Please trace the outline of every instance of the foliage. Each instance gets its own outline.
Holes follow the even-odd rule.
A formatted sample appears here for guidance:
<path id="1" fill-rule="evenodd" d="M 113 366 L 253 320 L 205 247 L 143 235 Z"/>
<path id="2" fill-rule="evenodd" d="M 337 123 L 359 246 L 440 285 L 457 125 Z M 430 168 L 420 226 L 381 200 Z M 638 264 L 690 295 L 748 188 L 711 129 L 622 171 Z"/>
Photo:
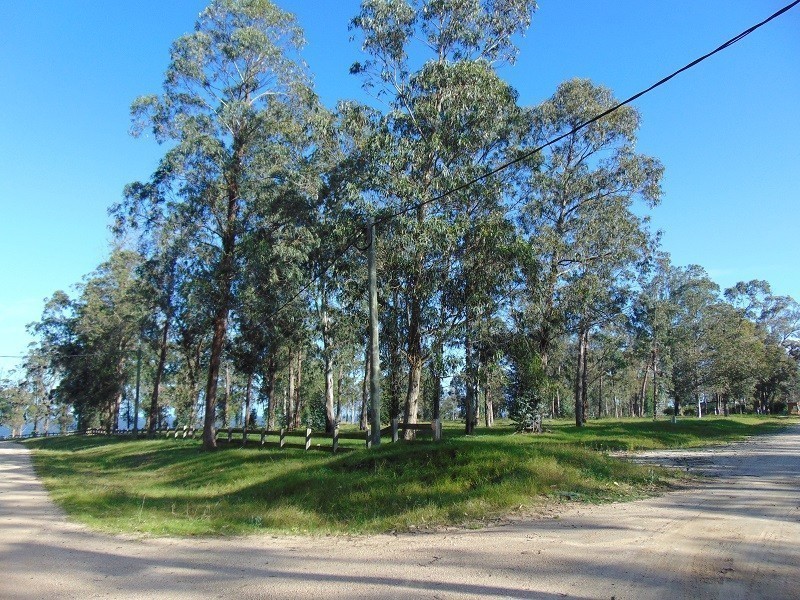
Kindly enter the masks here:
<path id="1" fill-rule="evenodd" d="M 146 303 L 143 289 L 134 274 L 141 258 L 136 253 L 117 249 L 94 273 L 90 274 L 78 288 L 80 295 L 76 300 L 71 299 L 63 292 L 56 292 L 46 305 L 41 321 L 32 328 L 41 337 L 44 347 L 49 349 L 52 366 L 59 372 L 59 382 L 53 393 L 61 402 L 71 404 L 77 417 L 79 429 L 101 426 L 110 431 L 117 428 L 120 407 L 125 384 L 135 363 L 135 349 L 144 318 Z"/>
<path id="2" fill-rule="evenodd" d="M 373 106 L 341 101 L 332 113 L 321 106 L 300 55 L 303 37 L 295 18 L 267 0 L 213 0 L 198 18 L 194 31 L 174 41 L 161 92 L 133 102 L 133 135 L 150 131 L 165 150 L 150 179 L 130 184 L 113 210 L 115 243 L 109 257 L 70 294 L 55 292 L 32 331 L 38 337 L 22 371 L 4 389 L 17 390 L 4 409 L 17 422 L 47 428 L 53 420 L 116 428 L 122 414 L 132 421 L 136 394 L 152 430 L 167 419 L 204 427 L 204 448 L 215 447 L 214 427 L 237 423 L 253 411 L 271 426 L 301 427 L 309 421 L 331 432 L 339 420 L 366 423 L 366 268 L 361 230 L 368 219 L 376 220 L 384 419 L 401 417 L 410 422 L 446 413 L 464 420 L 467 434 L 475 430 L 482 409 L 488 427 L 496 415 L 510 415 L 521 430 L 529 430 L 539 415 L 574 416 L 577 425 L 602 416 L 659 416 L 669 407 L 677 421 L 686 408 L 766 412 L 800 397 L 800 308 L 794 299 L 773 294 L 766 281 L 739 282 L 723 294 L 700 266 L 673 266 L 649 226 L 645 210 L 660 202 L 661 163 L 635 150 L 640 113 L 626 105 L 578 130 L 574 128 L 617 104 L 612 91 L 583 78 L 564 82 L 539 106 L 523 106 L 501 73 L 516 57 L 515 39 L 529 27 L 536 7 L 532 0 L 364 0 L 350 25 L 365 54 L 351 69 L 377 102 Z"/>

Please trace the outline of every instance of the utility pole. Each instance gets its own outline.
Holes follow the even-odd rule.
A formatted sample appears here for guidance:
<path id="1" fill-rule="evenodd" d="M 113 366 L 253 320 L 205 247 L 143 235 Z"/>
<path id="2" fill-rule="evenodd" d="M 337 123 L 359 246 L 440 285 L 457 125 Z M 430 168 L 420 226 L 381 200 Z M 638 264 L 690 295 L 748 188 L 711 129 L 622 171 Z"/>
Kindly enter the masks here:
<path id="1" fill-rule="evenodd" d="M 140 339 L 137 351 L 136 387 L 135 394 L 134 414 L 133 435 L 134 439 L 138 439 L 138 420 L 140 396 L 140 386 L 141 364 L 142 356 L 141 339 Z"/>
<path id="2" fill-rule="evenodd" d="M 378 447 L 381 441 L 380 426 L 380 406 L 381 402 L 379 340 L 378 321 L 377 281 L 375 219 L 371 218 L 368 223 L 368 268 L 369 308 L 370 354 L 369 358 L 370 364 L 370 412 L 369 416 L 372 447 Z"/>

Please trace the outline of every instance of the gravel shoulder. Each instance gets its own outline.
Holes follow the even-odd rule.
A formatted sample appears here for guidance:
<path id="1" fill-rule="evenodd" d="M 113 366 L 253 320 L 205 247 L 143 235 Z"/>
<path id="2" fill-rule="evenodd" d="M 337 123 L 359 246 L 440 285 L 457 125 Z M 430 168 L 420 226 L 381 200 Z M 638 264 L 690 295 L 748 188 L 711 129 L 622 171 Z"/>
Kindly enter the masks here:
<path id="1" fill-rule="evenodd" d="M 569 504 L 556 516 L 522 520 L 487 529 L 420 534 L 313 538 L 274 536 L 212 539 L 138 538 L 102 535 L 69 521 L 52 502 L 34 474 L 26 447 L 0 441 L 0 597 L 6 599 L 57 598 L 298 598 L 445 598 L 714 599 L 800 598 L 800 430 L 796 425 L 786 431 L 723 447 L 638 454 L 634 460 L 679 466 L 707 477 L 691 487 L 643 501 L 602 505 Z"/>

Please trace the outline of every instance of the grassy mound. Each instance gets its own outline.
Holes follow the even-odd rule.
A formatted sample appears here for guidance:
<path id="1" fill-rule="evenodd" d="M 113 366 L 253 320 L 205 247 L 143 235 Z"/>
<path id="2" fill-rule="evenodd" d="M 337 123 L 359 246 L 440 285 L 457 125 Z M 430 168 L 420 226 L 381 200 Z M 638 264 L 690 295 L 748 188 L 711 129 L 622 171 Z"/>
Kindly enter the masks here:
<path id="1" fill-rule="evenodd" d="M 580 430 L 566 423 L 549 424 L 549 432 L 538 436 L 516 435 L 506 426 L 467 437 L 461 435 L 458 423 L 446 428 L 444 441 L 385 444 L 373 451 L 352 447 L 335 456 L 321 449 L 307 452 L 300 448 L 230 448 L 215 452 L 202 452 L 196 440 L 138 440 L 98 437 L 45 438 L 27 442 L 34 450 L 35 467 L 56 501 L 77 520 L 106 531 L 171 535 L 220 535 L 262 532 L 333 533 L 364 533 L 454 525 L 474 525 L 519 510 L 529 511 L 547 502 L 574 501 L 603 502 L 636 498 L 659 491 L 672 476 L 667 471 L 628 463 L 597 450 L 677 447 L 735 440 L 786 423 L 772 419 L 708 419 L 678 423 L 635 421 L 600 421 Z"/>

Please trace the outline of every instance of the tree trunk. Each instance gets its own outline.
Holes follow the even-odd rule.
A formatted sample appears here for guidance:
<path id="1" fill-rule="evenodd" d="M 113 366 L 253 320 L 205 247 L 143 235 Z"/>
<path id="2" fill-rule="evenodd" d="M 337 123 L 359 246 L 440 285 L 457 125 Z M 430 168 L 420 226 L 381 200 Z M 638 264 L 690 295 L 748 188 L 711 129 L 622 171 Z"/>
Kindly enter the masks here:
<path id="1" fill-rule="evenodd" d="M 122 376 L 119 386 L 120 392 L 116 395 L 115 400 L 112 406 L 111 420 L 110 421 L 111 433 L 119 428 L 119 421 L 123 397 L 124 383 L 125 378 Z"/>
<path id="2" fill-rule="evenodd" d="M 332 434 L 335 427 L 336 417 L 334 411 L 333 362 L 330 335 L 330 321 L 327 309 L 327 292 L 324 287 L 324 282 L 323 280 L 322 304 L 320 312 L 322 331 L 322 348 L 324 372 L 325 398 L 325 433 Z"/>
<path id="3" fill-rule="evenodd" d="M 423 364 L 421 332 L 421 310 L 420 300 L 413 295 L 410 299 L 410 313 L 408 333 L 407 359 L 409 365 L 408 384 L 404 408 L 404 424 L 416 424 L 420 390 L 420 386 Z M 404 439 L 414 439 L 413 431 L 406 429 Z"/>
<path id="4" fill-rule="evenodd" d="M 584 388 L 586 381 L 586 337 L 584 334 L 584 328 L 582 327 L 578 336 L 578 354 L 576 364 L 576 372 L 574 388 L 575 420 L 577 428 L 585 425 L 584 399 L 585 395 Z"/>
<path id="5" fill-rule="evenodd" d="M 153 417 L 159 413 L 159 401 L 160 385 L 166 362 L 168 347 L 168 338 L 170 322 L 169 316 L 166 316 L 162 331 L 159 352 L 159 358 L 154 376 L 153 387 L 150 406 L 150 418 L 148 426 L 148 433 L 154 436 L 156 428 L 156 419 Z"/>
<path id="6" fill-rule="evenodd" d="M 295 429 L 300 427 L 301 422 L 301 418 L 303 414 L 304 407 L 302 404 L 302 398 L 300 392 L 302 381 L 302 370 L 303 356 L 302 351 L 298 351 L 297 356 L 297 365 L 295 374 L 296 380 L 294 406 L 294 416 L 293 420 Z"/>
<path id="7" fill-rule="evenodd" d="M 403 420 L 404 424 L 416 424 L 418 421 L 417 417 L 421 378 L 422 372 L 422 358 L 418 357 L 409 357 L 409 378 Z M 414 439 L 414 431 L 410 430 L 406 430 L 404 436 L 406 440 Z"/>
<path id="8" fill-rule="evenodd" d="M 339 423 L 341 420 L 342 391 L 343 388 L 344 374 L 343 367 L 340 363 L 337 381 L 336 405 L 335 418 L 335 423 Z"/>
<path id="9" fill-rule="evenodd" d="M 641 383 L 639 397 L 635 413 L 637 414 L 632 414 L 632 416 L 640 417 L 643 416 L 642 408 L 644 407 L 644 401 L 648 382 L 650 366 L 649 363 L 645 365 L 645 369 Z"/>
<path id="10" fill-rule="evenodd" d="M 485 419 L 485 424 L 487 428 L 493 427 L 494 423 L 494 414 L 493 400 L 491 396 L 491 392 L 488 385 L 487 385 L 484 390 Z"/>
<path id="11" fill-rule="evenodd" d="M 233 142 L 234 154 L 230 172 L 227 177 L 227 203 L 224 227 L 221 233 L 221 248 L 222 252 L 219 267 L 219 276 L 215 283 L 218 285 L 219 299 L 214 312 L 213 331 L 205 398 L 205 414 L 203 436 L 203 448 L 208 450 L 216 448 L 216 408 L 218 379 L 227 329 L 228 316 L 232 303 L 232 293 L 235 270 L 235 255 L 238 214 L 239 191 L 238 187 L 241 171 L 242 140 L 234 138 Z"/>
<path id="12" fill-rule="evenodd" d="M 223 347 L 227 329 L 228 305 L 219 305 L 214 320 L 209 369 L 205 398 L 205 410 L 203 436 L 203 449 L 216 449 L 216 399 L 220 366 Z"/>
<path id="13" fill-rule="evenodd" d="M 583 355 L 583 365 L 582 374 L 583 380 L 581 388 L 583 411 L 583 423 L 585 424 L 588 419 L 589 410 L 588 395 L 588 390 L 589 386 L 588 381 L 589 374 L 588 365 L 589 343 L 589 330 L 587 326 L 584 332 L 584 339 L 583 344 L 584 348 Z"/>
<path id="14" fill-rule="evenodd" d="M 335 428 L 336 418 L 334 407 L 335 401 L 334 395 L 333 374 L 334 369 L 329 352 L 325 352 L 324 361 L 325 397 L 326 423 L 325 427 L 326 433 L 331 434 Z"/>
<path id="15" fill-rule="evenodd" d="M 242 445 L 245 446 L 247 442 L 248 431 L 250 423 L 250 417 L 252 394 L 252 386 L 254 375 L 253 373 L 249 373 L 247 377 L 247 381 L 245 395 L 245 404 L 244 417 L 243 430 Z"/>
<path id="16" fill-rule="evenodd" d="M 216 400 L 219 372 L 224 342 L 227 330 L 228 307 L 226 303 L 220 305 L 216 312 L 213 325 L 213 333 L 209 363 L 209 369 L 205 397 L 205 410 L 203 436 L 203 448 L 207 450 L 216 449 Z"/>
<path id="17" fill-rule="evenodd" d="M 362 385 L 362 401 L 359 422 L 359 428 L 362 432 L 366 430 L 368 421 L 368 409 L 370 401 L 369 394 L 370 370 L 370 366 L 371 362 L 370 357 L 370 346 L 368 343 L 365 351 L 364 374 Z"/>
<path id="18" fill-rule="evenodd" d="M 658 389 L 657 384 L 657 349 L 654 345 L 652 352 L 652 369 L 653 379 L 652 383 L 653 395 L 653 421 L 657 420 L 657 400 L 658 396 L 657 393 Z M 676 417 L 677 419 L 677 409 L 673 417 L 673 423 Z"/>
<path id="19" fill-rule="evenodd" d="M 431 363 L 431 374 L 434 392 L 433 395 L 432 417 L 434 421 L 440 419 L 441 403 L 443 395 L 442 379 L 443 375 L 443 347 L 441 340 L 437 340 Z"/>
<path id="20" fill-rule="evenodd" d="M 222 422 L 223 427 L 227 427 L 231 426 L 231 421 L 230 412 L 232 393 L 232 384 L 230 363 L 226 362 L 225 365 L 225 382 L 223 400 L 221 404 Z M 235 419 L 235 412 L 234 414 L 234 421 Z"/>
<path id="21" fill-rule="evenodd" d="M 602 412 L 603 405 L 602 407 L 603 398 L 602 389 L 603 391 L 602 385 L 603 377 L 601 372 L 598 378 L 599 384 L 598 394 L 597 411 L 597 417 L 599 420 L 602 416 Z"/>
<path id="22" fill-rule="evenodd" d="M 465 362 L 465 377 L 466 393 L 465 398 L 466 420 L 465 431 L 467 435 L 473 434 L 478 419 L 477 414 L 476 381 L 475 354 L 472 337 L 473 337 L 471 313 L 470 308 L 467 308 L 467 317 L 465 325 L 465 340 L 464 344 Z"/>
<path id="23" fill-rule="evenodd" d="M 266 376 L 265 391 L 268 403 L 266 426 L 268 430 L 274 430 L 275 426 L 276 404 L 274 396 L 277 370 L 277 365 L 274 357 L 269 359 Z"/>
<path id="24" fill-rule="evenodd" d="M 286 396 L 284 404 L 285 404 L 284 413 L 284 425 L 286 429 L 294 429 L 294 422 L 293 417 L 295 410 L 295 393 L 296 377 L 295 373 L 296 369 L 296 358 L 293 352 L 290 356 L 288 371 L 288 379 Z"/>
<path id="25" fill-rule="evenodd" d="M 553 417 L 557 418 L 562 416 L 562 401 L 560 395 L 560 386 L 556 387 L 555 398 L 555 404 Z M 559 364 L 556 371 L 557 375 L 557 379 L 560 380 L 562 373 L 562 366 L 563 365 Z M 545 363 L 543 363 L 543 370 L 545 367 Z M 546 373 L 546 369 L 544 372 Z"/>

